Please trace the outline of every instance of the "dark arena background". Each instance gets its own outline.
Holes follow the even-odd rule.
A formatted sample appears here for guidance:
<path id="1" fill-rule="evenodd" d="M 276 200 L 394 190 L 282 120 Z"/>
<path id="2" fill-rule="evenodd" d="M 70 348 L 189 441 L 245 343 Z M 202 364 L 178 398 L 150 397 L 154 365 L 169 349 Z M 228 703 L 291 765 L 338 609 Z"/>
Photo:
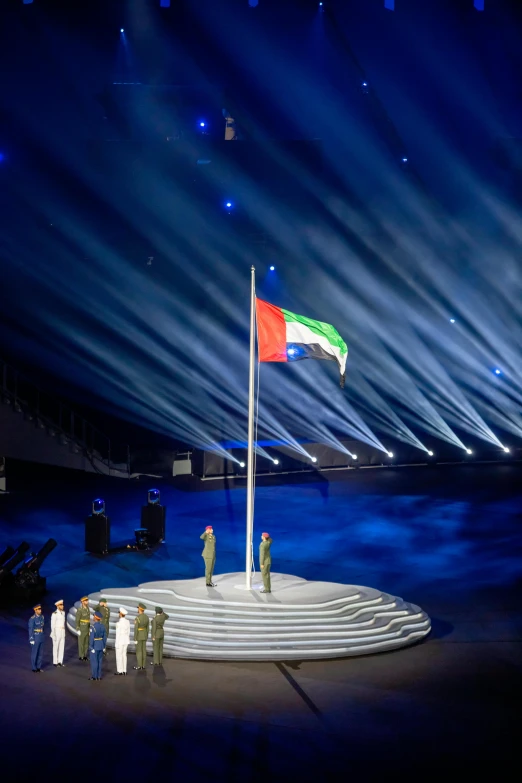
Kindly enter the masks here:
<path id="1" fill-rule="evenodd" d="M 522 3 L 505 0 L 3 0 L 0 11 L 0 539 L 0 646 L 2 779 L 103 779 L 255 782 L 409 779 L 509 779 L 519 756 L 522 667 Z M 238 617 L 250 595 L 221 587 L 246 570 L 250 285 L 254 265 L 258 298 L 336 327 L 348 345 L 345 388 L 332 362 L 288 361 L 255 365 L 254 582 L 250 630 L 218 631 L 229 609 Z M 312 590 L 365 586 L 395 602 L 396 615 L 422 617 L 431 631 L 399 648 L 375 647 L 373 655 L 300 655 L 290 607 L 278 580 L 285 574 Z M 117 679 L 112 625 L 101 681 L 90 681 L 90 662 L 80 661 L 73 623 L 81 596 L 108 593 L 112 624 L 127 597 L 146 582 L 191 586 L 193 620 L 167 608 L 172 649 L 161 665 L 151 666 L 151 639 L 145 669 L 135 671 L 134 600 L 127 604 L 131 624 L 127 676 Z M 60 598 L 73 625 L 65 633 L 64 668 L 53 665 L 51 616 Z M 41 602 L 45 621 L 42 671 L 33 673 L 27 623 Z M 257 547 L 263 530 L 272 536 L 273 593 L 261 596 Z M 210 524 L 216 536 L 215 586 L 205 587 L 200 536 Z M 380 626 L 377 614 L 361 609 L 355 639 Z M 165 529 L 151 521 L 158 505 L 165 509 Z M 271 659 L 247 651 L 252 644 L 270 651 Z"/>

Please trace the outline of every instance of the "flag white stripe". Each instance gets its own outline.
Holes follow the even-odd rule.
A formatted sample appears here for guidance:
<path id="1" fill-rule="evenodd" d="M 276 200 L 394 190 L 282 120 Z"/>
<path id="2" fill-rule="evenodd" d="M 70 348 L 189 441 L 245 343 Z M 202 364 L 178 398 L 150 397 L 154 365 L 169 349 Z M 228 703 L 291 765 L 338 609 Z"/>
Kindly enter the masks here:
<path id="1" fill-rule="evenodd" d="M 345 372 L 347 357 L 347 353 L 341 354 L 340 349 L 336 346 L 332 345 L 325 336 L 319 335 L 303 323 L 295 321 L 286 322 L 286 339 L 287 343 L 317 344 L 327 352 L 336 358 L 339 364 L 342 376 Z"/>

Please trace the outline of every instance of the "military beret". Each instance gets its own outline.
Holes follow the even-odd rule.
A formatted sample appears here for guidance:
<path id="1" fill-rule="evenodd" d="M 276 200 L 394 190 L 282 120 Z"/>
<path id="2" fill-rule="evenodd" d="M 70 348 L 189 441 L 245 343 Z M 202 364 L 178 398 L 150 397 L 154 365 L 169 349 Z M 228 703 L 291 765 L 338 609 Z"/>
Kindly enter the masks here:
<path id="1" fill-rule="evenodd" d="M 37 605 L 33 606 L 33 610 L 36 610 L 37 608 L 41 608 L 41 604 L 39 603 L 40 604 L 35 604 Z"/>
<path id="2" fill-rule="evenodd" d="M 146 606 L 144 604 L 140 603 L 138 604 L 138 608 L 145 610 L 146 608 Z"/>
<path id="3" fill-rule="evenodd" d="M 107 603 L 107 599 L 105 597 L 101 597 L 99 600 L 99 604 L 103 603 Z"/>
<path id="4" fill-rule="evenodd" d="M 156 614 L 157 613 L 162 613 L 163 611 L 164 610 L 160 607 L 155 607 Z"/>
<path id="5" fill-rule="evenodd" d="M 87 596 L 85 596 L 80 599 L 81 601 L 81 602 L 89 600 L 89 597 Z"/>
<path id="6" fill-rule="evenodd" d="M 268 533 L 267 532 L 263 532 L 262 535 L 262 537 L 268 537 L 266 538 L 270 537 Z"/>
<path id="7" fill-rule="evenodd" d="M 95 610 L 94 613 L 94 617 L 96 617 L 100 619 L 102 618 L 102 615 L 100 610 Z"/>
<path id="8" fill-rule="evenodd" d="M 207 526 L 206 526 L 205 530 L 208 531 L 206 530 L 211 530 L 213 529 L 211 525 Z"/>

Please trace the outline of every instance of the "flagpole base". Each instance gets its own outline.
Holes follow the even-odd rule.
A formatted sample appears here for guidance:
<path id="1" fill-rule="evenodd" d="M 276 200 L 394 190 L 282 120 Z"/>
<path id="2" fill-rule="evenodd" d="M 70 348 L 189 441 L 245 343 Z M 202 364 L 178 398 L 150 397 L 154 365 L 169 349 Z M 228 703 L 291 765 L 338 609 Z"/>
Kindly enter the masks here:
<path id="1" fill-rule="evenodd" d="M 271 593 L 260 593 L 261 586 L 255 581 L 251 589 L 246 589 L 244 572 L 214 575 L 214 587 L 206 586 L 204 578 L 150 582 L 131 588 L 111 588 L 89 595 L 94 606 L 102 595 L 106 597 L 110 608 L 116 614 L 120 606 L 126 609 L 131 623 L 136 615 L 136 605 L 142 601 L 148 606 L 161 605 L 169 617 L 164 626 L 164 656 L 190 659 L 251 661 L 279 661 L 325 659 L 364 655 L 399 649 L 420 641 L 431 632 L 431 620 L 422 609 L 399 598 L 369 587 L 325 582 L 308 581 L 292 575 L 271 573 Z M 76 606 L 70 610 L 67 620 L 69 630 L 75 635 Z M 114 647 L 114 626 L 111 626 L 107 647 Z"/>

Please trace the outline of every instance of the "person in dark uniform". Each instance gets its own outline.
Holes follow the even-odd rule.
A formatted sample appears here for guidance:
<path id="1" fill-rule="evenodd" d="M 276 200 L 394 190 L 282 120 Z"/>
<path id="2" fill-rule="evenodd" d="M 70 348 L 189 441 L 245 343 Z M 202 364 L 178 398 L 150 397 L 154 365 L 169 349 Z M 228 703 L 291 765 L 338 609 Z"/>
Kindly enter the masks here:
<path id="1" fill-rule="evenodd" d="M 107 599 L 104 597 L 100 597 L 98 605 L 95 609 L 95 611 L 100 611 L 102 620 L 106 630 L 106 639 L 108 640 L 109 636 L 110 626 L 110 610 L 107 605 Z M 107 652 L 107 647 L 104 652 L 104 656 Z"/>
<path id="2" fill-rule="evenodd" d="M 205 565 L 205 571 L 206 585 L 210 587 L 216 586 L 212 582 L 213 571 L 215 566 L 216 552 L 216 538 L 213 532 L 212 526 L 207 526 L 204 533 L 199 537 L 205 542 L 202 554 Z"/>
<path id="3" fill-rule="evenodd" d="M 145 613 L 146 606 L 140 602 L 138 605 L 138 614 L 134 622 L 134 640 L 136 644 L 136 651 L 137 665 L 133 667 L 136 670 L 140 670 L 145 669 L 146 655 L 146 644 L 149 632 L 149 618 Z"/>
<path id="4" fill-rule="evenodd" d="M 29 642 L 31 646 L 31 664 L 33 672 L 42 672 L 42 668 L 44 635 L 44 617 L 42 613 L 42 609 L 41 604 L 37 604 L 33 608 L 34 613 L 29 620 L 28 626 L 29 636 Z"/>
<path id="5" fill-rule="evenodd" d="M 264 588 L 260 591 L 263 593 L 271 593 L 271 587 L 270 571 L 271 567 L 271 548 L 272 540 L 268 533 L 264 532 L 261 537 L 261 541 L 259 549 L 259 557 L 260 567 L 262 575 Z"/>
<path id="6" fill-rule="evenodd" d="M 81 607 L 77 610 L 75 627 L 78 634 L 78 646 L 79 660 L 83 661 L 87 661 L 87 656 L 89 640 L 90 616 L 90 612 L 88 604 L 89 600 L 87 596 L 84 596 L 81 600 Z"/>
<path id="7" fill-rule="evenodd" d="M 97 681 L 102 680 L 102 665 L 103 655 L 106 645 L 106 634 L 105 625 L 101 622 L 102 618 L 102 614 L 100 610 L 95 610 L 94 615 L 94 622 L 90 629 L 89 640 L 90 659 L 91 671 L 91 676 L 88 680 Z"/>
<path id="8" fill-rule="evenodd" d="M 150 665 L 158 666 L 162 665 L 164 636 L 164 624 L 168 617 L 161 607 L 155 607 L 156 614 L 152 621 L 152 628 L 151 632 L 153 644 L 153 661 Z"/>

